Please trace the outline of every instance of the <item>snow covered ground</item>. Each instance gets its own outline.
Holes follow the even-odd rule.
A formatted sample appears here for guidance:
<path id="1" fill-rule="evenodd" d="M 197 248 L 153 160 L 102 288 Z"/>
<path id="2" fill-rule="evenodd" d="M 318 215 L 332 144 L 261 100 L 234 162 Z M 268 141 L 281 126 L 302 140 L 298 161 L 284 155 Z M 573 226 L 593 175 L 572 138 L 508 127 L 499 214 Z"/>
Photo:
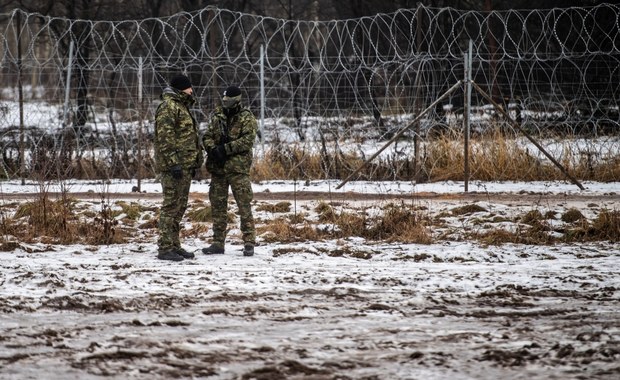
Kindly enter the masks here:
<path id="1" fill-rule="evenodd" d="M 535 245 L 514 244 L 486 245 L 477 241 L 455 238 L 459 232 L 479 227 L 480 220 L 490 213 L 509 218 L 533 209 L 561 213 L 570 208 L 578 208 L 590 219 L 603 210 L 620 210 L 620 184 L 584 183 L 585 192 L 570 183 L 471 183 L 469 191 L 483 195 L 476 200 L 463 196 L 462 183 L 351 183 L 336 191 L 337 181 L 308 183 L 274 182 L 255 184 L 256 196 L 281 192 L 317 192 L 334 195 L 342 208 L 353 209 L 389 202 L 392 195 L 436 194 L 414 200 L 434 216 L 443 215 L 452 239 L 435 238 L 432 244 L 372 241 L 356 237 L 302 242 L 261 242 L 254 257 L 242 257 L 238 230 L 232 229 L 226 255 L 204 256 L 198 250 L 208 244 L 208 236 L 186 237 L 183 247 L 197 252 L 196 259 L 174 263 L 155 260 L 155 236 L 131 243 L 105 246 L 22 243 L 16 249 L 0 252 L 0 379 L 377 379 L 617 379 L 620 374 L 620 250 L 617 243 L 605 241 Z M 72 182 L 69 191 L 82 193 L 108 191 L 121 200 L 136 183 L 119 181 L 107 184 Z M 9 207 L 15 196 L 38 191 L 37 185 L 0 181 L 0 205 Z M 446 216 L 453 208 L 474 203 L 489 211 L 461 217 Z M 321 199 L 300 198 L 298 207 L 310 213 Z M 142 189 L 147 195 L 160 193 L 159 184 L 145 180 Z M 206 198 L 207 182 L 193 183 L 194 196 Z M 380 194 L 386 198 L 355 200 L 356 194 Z M 155 206 L 159 200 L 145 196 L 140 202 Z M 265 220 L 274 214 L 256 211 L 258 219 Z M 278 202 L 274 200 L 259 200 L 256 205 Z"/>
<path id="2" fill-rule="evenodd" d="M 410 181 L 351 181 L 344 184 L 340 189 L 336 189 L 342 181 L 330 180 L 318 180 L 316 181 L 266 181 L 259 183 L 253 183 L 253 189 L 255 193 L 266 192 L 316 192 L 340 194 L 348 192 L 393 195 L 397 194 L 408 195 L 414 195 L 420 193 L 429 193 L 448 194 L 464 192 L 464 182 L 449 181 L 432 183 L 417 183 Z M 610 193 L 620 193 L 620 183 L 616 182 L 607 183 L 582 181 L 585 190 L 581 190 L 575 185 L 569 182 L 559 181 L 515 182 L 491 182 L 471 181 L 468 186 L 468 192 L 485 193 L 524 193 L 598 195 L 604 195 Z M 130 193 L 137 184 L 136 180 L 89 181 L 77 180 L 68 180 L 61 182 L 48 182 L 44 184 L 47 191 L 59 192 L 63 186 L 70 192 L 91 192 Z M 40 191 L 42 184 L 35 181 L 27 181 L 23 186 L 19 180 L 0 181 L 0 199 L 2 194 L 29 193 Z M 141 190 L 146 193 L 161 193 L 161 185 L 153 179 L 142 180 Z M 208 194 L 208 180 L 193 181 L 191 192 Z"/>

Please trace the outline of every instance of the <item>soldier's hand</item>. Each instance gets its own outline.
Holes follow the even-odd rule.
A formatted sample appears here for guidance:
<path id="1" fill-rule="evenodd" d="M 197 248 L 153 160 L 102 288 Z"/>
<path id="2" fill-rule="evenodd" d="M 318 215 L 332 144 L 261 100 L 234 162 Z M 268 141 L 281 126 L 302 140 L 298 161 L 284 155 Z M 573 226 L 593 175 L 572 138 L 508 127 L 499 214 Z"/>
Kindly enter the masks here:
<path id="1" fill-rule="evenodd" d="M 211 152 L 214 158 L 217 162 L 224 162 L 226 158 L 226 153 L 224 145 L 222 144 L 223 145 L 218 145 L 211 150 Z"/>
<path id="2" fill-rule="evenodd" d="M 172 167 L 171 166 L 170 173 L 173 178 L 178 180 L 183 178 L 183 171 L 181 165 L 176 165 Z"/>

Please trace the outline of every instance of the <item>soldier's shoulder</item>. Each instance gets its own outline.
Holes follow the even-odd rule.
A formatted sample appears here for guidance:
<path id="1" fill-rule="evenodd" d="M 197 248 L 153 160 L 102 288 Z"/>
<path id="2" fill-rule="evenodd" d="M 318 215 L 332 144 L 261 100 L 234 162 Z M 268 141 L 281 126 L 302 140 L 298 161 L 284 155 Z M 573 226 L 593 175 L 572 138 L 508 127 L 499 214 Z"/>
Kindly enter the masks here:
<path id="1" fill-rule="evenodd" d="M 241 119 L 255 119 L 255 115 L 254 114 L 249 108 L 245 107 L 244 109 L 243 107 L 239 114 Z"/>
<path id="2" fill-rule="evenodd" d="M 168 107 L 173 105 L 176 103 L 174 99 L 170 96 L 166 96 L 166 94 L 163 94 L 161 98 L 161 103 L 160 101 L 159 107 Z"/>
<path id="3" fill-rule="evenodd" d="M 181 106 L 178 100 L 172 97 L 164 97 L 158 108 L 161 109 L 172 110 L 176 110 L 181 108 Z"/>

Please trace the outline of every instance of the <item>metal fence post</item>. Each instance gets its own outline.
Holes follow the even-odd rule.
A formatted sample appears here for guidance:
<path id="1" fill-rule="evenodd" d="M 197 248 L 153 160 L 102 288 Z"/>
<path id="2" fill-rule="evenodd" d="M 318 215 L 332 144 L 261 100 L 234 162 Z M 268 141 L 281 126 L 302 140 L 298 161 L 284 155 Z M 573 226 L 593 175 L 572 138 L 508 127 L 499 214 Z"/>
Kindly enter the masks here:
<path id="1" fill-rule="evenodd" d="M 464 129 L 464 191 L 468 193 L 468 186 L 470 174 L 469 157 L 469 148 L 470 126 L 471 102 L 471 95 L 472 87 L 471 83 L 472 79 L 472 57 L 473 43 L 470 38 L 468 52 L 464 54 L 465 82 L 465 100 L 463 117 Z"/>

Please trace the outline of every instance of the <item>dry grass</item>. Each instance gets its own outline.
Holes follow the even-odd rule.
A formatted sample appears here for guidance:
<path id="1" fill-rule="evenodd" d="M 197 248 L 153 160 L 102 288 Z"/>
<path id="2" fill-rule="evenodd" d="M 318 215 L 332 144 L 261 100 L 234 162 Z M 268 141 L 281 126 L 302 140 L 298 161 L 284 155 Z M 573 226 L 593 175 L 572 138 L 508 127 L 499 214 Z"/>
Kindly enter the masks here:
<path id="1" fill-rule="evenodd" d="M 561 220 L 568 226 L 560 228 L 552 228 L 548 221 L 554 217 L 554 213 L 548 212 L 544 214 L 537 210 L 532 210 L 518 217 L 517 220 L 522 223 L 515 231 L 508 231 L 504 229 L 494 229 L 483 231 L 477 231 L 467 234 L 467 238 L 477 240 L 484 244 L 499 245 L 507 243 L 537 245 L 550 245 L 559 242 L 570 243 L 588 241 L 605 241 L 616 242 L 620 241 L 620 211 L 602 210 L 594 220 L 590 221 L 577 209 L 571 208 L 562 215 Z M 553 235 L 554 232 L 561 235 Z"/>
<path id="2" fill-rule="evenodd" d="M 484 208 L 478 205 L 474 204 L 468 204 L 470 205 L 466 205 L 454 208 L 450 210 L 452 214 L 452 215 L 456 216 L 465 215 L 469 215 L 478 212 L 484 212 L 488 211 Z"/>
<path id="3" fill-rule="evenodd" d="M 273 220 L 264 225 L 257 227 L 257 234 L 267 243 L 279 242 L 284 243 L 310 241 L 317 241 L 322 240 L 323 234 L 308 222 L 296 224 L 291 224 L 287 218 L 281 217 Z"/>
<path id="4" fill-rule="evenodd" d="M 329 178 L 329 163 L 331 160 L 338 161 L 343 159 L 337 156 L 331 156 L 327 154 L 315 153 L 296 147 L 290 147 L 283 145 L 276 148 L 272 148 L 266 152 L 262 159 L 255 161 L 252 168 L 252 177 L 256 180 L 265 180 L 277 178 L 282 179 L 320 179 Z"/>
<path id="5" fill-rule="evenodd" d="M 282 215 L 257 224 L 257 233 L 264 243 L 289 243 L 361 237 L 370 242 L 377 241 L 429 244 L 436 239 L 454 239 L 440 230 L 447 225 L 433 222 L 425 209 L 404 202 L 387 204 L 374 210 L 371 217 L 368 209 L 356 209 L 340 203 L 321 202 L 315 207 L 316 217 L 305 213 L 287 214 L 288 202 L 282 202 L 263 209 L 276 213 L 281 211 Z M 34 201 L 15 205 L 14 215 L 10 218 L 5 207 L 0 214 L 0 226 L 2 249 L 18 248 L 14 240 L 25 242 L 58 243 L 113 244 L 147 236 L 150 230 L 157 233 L 158 217 L 147 219 L 144 214 L 151 215 L 153 210 L 130 203 L 120 204 L 127 216 L 123 221 L 146 220 L 142 224 L 130 227 L 132 223 L 120 225 L 110 207 L 103 203 L 101 210 L 94 213 L 89 210 L 77 211 L 73 201 L 68 199 L 53 201 L 43 197 Z M 509 243 L 535 245 L 550 245 L 558 242 L 605 241 L 620 242 L 620 212 L 615 210 L 602 210 L 594 220 L 589 220 L 576 208 L 565 210 L 560 219 L 566 225 L 553 227 L 548 221 L 554 219 L 557 212 L 549 211 L 541 213 L 537 208 L 509 218 L 491 214 L 463 219 L 464 226 L 477 226 L 475 230 L 463 228 L 455 238 L 476 240 L 483 244 L 498 245 Z M 191 223 L 190 227 L 181 231 L 181 236 L 199 238 L 206 235 L 210 227 L 210 208 L 204 203 L 194 204 L 187 216 Z M 475 213 L 488 211 L 477 205 L 473 204 L 442 211 L 443 216 L 470 216 Z M 515 229 L 489 228 L 496 222 L 510 223 Z M 334 252 L 328 254 L 356 257 L 357 252 Z M 440 236 L 432 238 L 431 227 L 439 229 Z M 359 252 L 361 258 L 372 257 L 366 252 Z"/>
<path id="6" fill-rule="evenodd" d="M 540 211 L 535 209 L 536 210 L 531 210 L 527 212 L 518 218 L 522 223 L 527 224 L 531 226 L 537 226 L 545 222 L 546 219 Z"/>
<path id="7" fill-rule="evenodd" d="M 507 180 L 518 181 L 561 180 L 566 179 L 563 173 L 550 162 L 540 160 L 541 152 L 529 150 L 517 142 L 524 137 L 518 134 L 507 134 L 498 127 L 487 134 L 473 136 L 470 140 L 469 160 L 470 180 L 489 181 Z M 269 150 L 263 157 L 256 157 L 251 175 L 256 181 L 277 179 L 296 180 L 309 180 L 331 178 L 344 178 L 360 167 L 366 158 L 354 153 L 344 153 L 337 149 L 332 150 L 312 151 L 284 145 Z M 448 180 L 460 181 L 464 179 L 464 152 L 462 135 L 451 133 L 424 141 L 421 154 L 420 177 L 429 182 Z M 560 162 L 576 179 L 609 182 L 620 180 L 620 157 L 612 157 L 606 160 L 596 160 L 594 154 L 584 155 L 580 148 L 566 144 L 562 152 Z M 391 157 L 383 155 L 370 162 L 360 171 L 358 178 L 366 180 L 409 180 L 417 176 L 414 172 L 413 152 L 406 152 L 405 156 Z M 561 144 L 562 138 L 556 137 Z"/>
<path id="8" fill-rule="evenodd" d="M 553 245 L 557 240 L 544 229 L 539 229 L 537 225 L 533 227 L 524 229 L 519 229 L 515 232 L 502 229 L 494 229 L 481 232 L 475 232 L 468 235 L 468 238 L 478 240 L 480 243 L 490 245 L 500 245 L 510 243 L 515 244 L 538 245 Z"/>
<path id="9" fill-rule="evenodd" d="M 47 194 L 42 194 L 39 198 L 33 201 L 20 204 L 15 213 L 13 219 L 20 228 L 16 228 L 20 237 L 26 241 L 31 241 L 38 236 L 48 236 L 57 237 L 60 243 L 72 243 L 79 236 L 76 227 L 76 217 L 73 212 L 73 201 L 67 199 L 63 199 L 55 201 L 50 200 Z"/>
<path id="10" fill-rule="evenodd" d="M 67 197 L 66 193 L 61 194 L 61 199 L 51 200 L 46 193 L 41 193 L 38 199 L 20 204 L 11 219 L 4 218 L 2 225 L 3 232 L 16 237 L 25 242 L 36 242 L 68 244 L 78 243 L 95 244 L 115 244 L 125 242 L 128 236 L 128 232 L 121 229 L 115 217 L 118 213 L 112 211 L 108 204 L 102 203 L 102 208 L 97 214 L 89 211 L 78 212 L 75 208 L 76 201 Z M 137 216 L 142 212 L 137 210 Z"/>
<path id="11" fill-rule="evenodd" d="M 291 207 L 292 203 L 287 201 L 283 201 L 275 204 L 271 204 L 267 203 L 261 204 L 256 207 L 256 211 L 264 211 L 274 213 L 285 213 L 290 212 Z"/>
<path id="12" fill-rule="evenodd" d="M 432 243 L 431 231 L 429 230 L 430 220 L 427 215 L 410 205 L 389 203 L 384 209 L 382 216 L 375 221 L 364 237 L 374 240 L 400 241 L 408 243 L 427 244 Z"/>
<path id="13" fill-rule="evenodd" d="M 546 165 L 541 164 L 528 150 L 514 144 L 513 140 L 508 140 L 501 132 L 496 132 L 488 136 L 475 140 L 472 149 L 470 167 L 472 178 L 483 181 L 500 180 L 508 180 L 531 181 L 543 178 L 551 178 L 557 170 Z"/>
<path id="14" fill-rule="evenodd" d="M 471 234 L 470 237 L 479 241 L 480 243 L 488 245 L 500 245 L 508 243 L 519 243 L 519 235 L 515 233 L 501 229 L 493 229 L 493 230 L 477 233 Z"/>
<path id="15" fill-rule="evenodd" d="M 574 223 L 586 219 L 582 213 L 578 209 L 572 208 L 568 210 L 561 216 L 561 220 L 566 223 Z"/>
<path id="16" fill-rule="evenodd" d="M 273 250 L 273 254 L 272 252 L 273 257 L 277 257 L 289 254 L 296 254 L 307 253 L 308 251 L 307 249 L 299 248 L 278 248 Z"/>
<path id="17" fill-rule="evenodd" d="M 180 232 L 180 237 L 183 238 L 193 237 L 194 238 L 200 238 L 206 236 L 206 235 L 210 228 L 209 225 L 202 223 L 195 223 L 188 229 L 182 229 Z"/>
<path id="18" fill-rule="evenodd" d="M 120 201 L 115 203 L 121 207 L 122 211 L 126 216 L 127 219 L 135 221 L 139 219 L 142 214 L 145 210 L 143 206 L 136 202 L 132 202 L 128 203 L 124 201 Z"/>
<path id="19" fill-rule="evenodd" d="M 594 238 L 602 240 L 608 240 L 612 242 L 620 242 L 620 210 L 603 210 L 592 223 L 593 235 Z"/>
<path id="20" fill-rule="evenodd" d="M 573 227 L 565 231 L 564 240 L 566 242 L 585 241 L 601 241 L 620 242 L 620 211 L 604 210 L 591 222 L 584 218 L 580 219 L 575 222 Z"/>
<path id="21" fill-rule="evenodd" d="M 410 243 L 428 244 L 432 242 L 431 233 L 427 227 L 428 221 L 427 217 L 411 207 L 404 204 L 389 204 L 384 208 L 381 216 L 373 218 L 368 217 L 364 211 L 337 210 L 333 209 L 337 205 L 321 202 L 315 207 L 315 211 L 318 215 L 318 225 L 307 220 L 291 222 L 291 218 L 277 218 L 258 228 L 259 233 L 267 242 L 286 242 L 316 240 L 324 238 L 333 238 L 338 239 L 350 237 L 362 237 L 366 239 L 376 241 L 380 240 L 399 241 Z"/>
<path id="22" fill-rule="evenodd" d="M 404 201 L 369 207 L 358 207 L 336 202 L 319 202 L 314 209 L 315 213 L 291 212 L 291 202 L 285 201 L 271 204 L 267 202 L 255 206 L 256 210 L 274 214 L 269 218 L 257 222 L 257 231 L 260 239 L 266 243 L 285 243 L 361 237 L 372 243 L 377 241 L 429 244 L 436 240 L 473 239 L 485 244 L 498 245 L 508 243 L 539 245 L 547 245 L 559 242 L 596 241 L 607 241 L 616 242 L 620 240 L 620 213 L 615 210 L 602 210 L 594 220 L 588 220 L 579 209 L 571 208 L 561 213 L 550 210 L 544 212 L 534 209 L 515 216 L 499 216 L 474 203 L 441 211 L 431 217 L 426 209 Z M 103 200 L 96 208 L 83 206 L 76 207 L 77 202 L 64 194 L 60 199 L 52 200 L 43 191 L 38 198 L 30 202 L 3 204 L 0 210 L 0 241 L 6 249 L 15 241 L 69 244 L 73 243 L 100 244 L 122 243 L 132 239 L 143 239 L 158 230 L 158 207 L 146 207 L 136 202 L 115 202 L 120 211 Z M 199 238 L 206 235 L 212 222 L 211 208 L 208 202 L 201 201 L 192 203 L 186 215 L 191 227 L 181 231 L 181 236 Z M 448 218 L 458 217 L 464 228 L 450 227 Z M 235 223 L 236 217 L 232 212 L 228 212 L 228 223 Z M 494 223 L 507 223 L 510 227 L 497 227 Z M 433 238 L 432 229 L 438 230 L 437 236 Z M 123 219 L 119 220 L 119 213 L 124 213 Z M 557 218 L 563 223 L 558 225 Z"/>
<path id="23" fill-rule="evenodd" d="M 195 222 L 199 222 L 203 223 L 212 221 L 212 211 L 210 206 L 201 206 L 199 205 L 195 207 L 191 207 L 186 213 L 186 216 L 190 221 Z"/>

